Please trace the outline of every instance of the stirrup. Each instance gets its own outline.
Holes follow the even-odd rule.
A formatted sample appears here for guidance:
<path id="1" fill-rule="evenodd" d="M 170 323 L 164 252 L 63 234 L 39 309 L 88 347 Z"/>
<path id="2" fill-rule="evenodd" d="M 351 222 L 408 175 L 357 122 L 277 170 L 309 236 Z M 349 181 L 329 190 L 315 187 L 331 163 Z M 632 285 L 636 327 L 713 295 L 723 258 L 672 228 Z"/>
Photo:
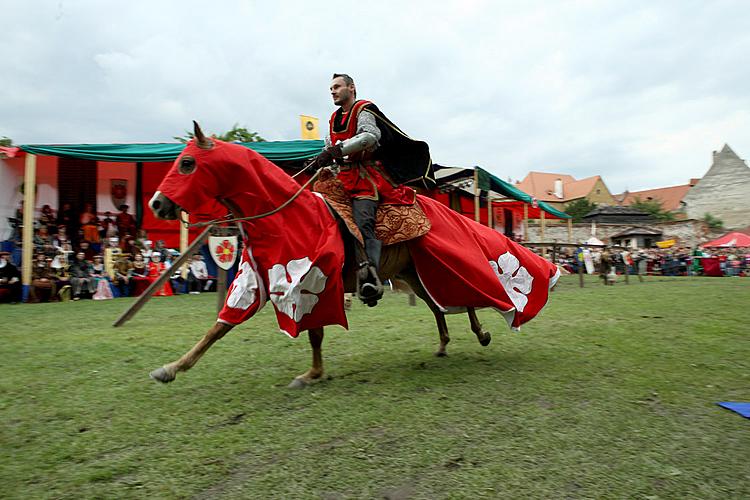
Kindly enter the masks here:
<path id="1" fill-rule="evenodd" d="M 356 283 L 357 293 L 357 297 L 364 303 L 370 307 L 374 307 L 383 296 L 383 287 L 374 266 L 368 263 L 364 263 L 360 268 L 356 275 L 357 279 Z"/>

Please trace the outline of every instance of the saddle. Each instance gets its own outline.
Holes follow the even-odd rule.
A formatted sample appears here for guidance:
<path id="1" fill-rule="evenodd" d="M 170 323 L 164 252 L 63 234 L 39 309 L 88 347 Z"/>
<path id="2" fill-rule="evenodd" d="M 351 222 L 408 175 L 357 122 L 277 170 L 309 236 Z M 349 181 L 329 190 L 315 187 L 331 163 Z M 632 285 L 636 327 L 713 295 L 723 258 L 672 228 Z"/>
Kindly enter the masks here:
<path id="1" fill-rule="evenodd" d="M 410 240 L 426 234 L 431 229 L 431 223 L 417 202 L 411 205 L 379 205 L 376 214 L 376 235 L 383 245 L 390 245 Z M 339 215 L 346 225 L 350 233 L 363 245 L 363 238 L 353 219 L 351 199 L 345 191 L 341 182 L 332 175 L 327 176 L 322 175 L 320 179 L 313 184 L 313 191 L 322 195 L 329 206 Z"/>

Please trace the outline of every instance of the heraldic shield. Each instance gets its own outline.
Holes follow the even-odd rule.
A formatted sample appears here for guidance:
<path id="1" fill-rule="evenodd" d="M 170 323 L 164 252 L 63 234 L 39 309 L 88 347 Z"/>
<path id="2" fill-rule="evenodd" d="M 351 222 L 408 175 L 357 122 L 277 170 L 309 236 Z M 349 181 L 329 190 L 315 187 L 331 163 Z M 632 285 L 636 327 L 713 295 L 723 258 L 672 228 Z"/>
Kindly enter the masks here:
<path id="1" fill-rule="evenodd" d="M 238 252 L 238 238 L 235 234 L 234 236 L 209 236 L 208 243 L 211 255 L 218 267 L 225 270 L 229 270 L 234 264 L 237 258 Z"/>

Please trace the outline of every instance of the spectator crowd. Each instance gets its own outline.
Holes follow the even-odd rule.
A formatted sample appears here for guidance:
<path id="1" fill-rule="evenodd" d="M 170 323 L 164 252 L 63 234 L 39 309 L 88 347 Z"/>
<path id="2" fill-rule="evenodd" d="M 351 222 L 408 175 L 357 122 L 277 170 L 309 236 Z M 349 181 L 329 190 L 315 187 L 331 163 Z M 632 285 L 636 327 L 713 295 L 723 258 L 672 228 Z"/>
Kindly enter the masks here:
<path id="1" fill-rule="evenodd" d="M 593 248 L 589 250 L 594 268 L 601 273 L 607 273 L 612 267 L 617 274 L 623 274 L 627 268 L 628 274 L 675 276 L 696 276 L 709 274 L 704 267 L 707 259 L 716 261 L 716 267 L 723 276 L 741 276 L 750 277 L 750 248 L 744 247 L 722 248 L 696 248 L 692 250 L 686 247 L 676 247 L 674 248 L 654 248 L 623 251 Z M 580 250 L 565 249 L 556 256 L 557 264 L 572 273 L 578 273 L 579 265 L 583 265 Z"/>
<path id="2" fill-rule="evenodd" d="M 128 212 L 128 205 L 122 204 L 117 215 L 106 211 L 101 219 L 90 204 L 86 204 L 79 214 L 68 204 L 64 204 L 56 215 L 50 205 L 44 205 L 35 221 L 33 242 L 34 248 L 28 302 L 40 302 L 88 299 L 101 300 L 139 295 L 180 257 L 178 250 L 166 248 L 162 240 L 152 242 L 144 230 L 137 230 L 135 218 Z M 13 252 L 0 251 L 0 301 L 17 303 L 22 301 L 22 289 L 20 263 L 21 256 L 23 209 L 22 205 L 17 209 L 13 224 Z M 199 252 L 192 257 L 185 273 L 178 268 L 156 295 L 171 295 L 181 293 L 198 293 L 215 290 L 215 279 L 210 275 L 202 256 Z"/>

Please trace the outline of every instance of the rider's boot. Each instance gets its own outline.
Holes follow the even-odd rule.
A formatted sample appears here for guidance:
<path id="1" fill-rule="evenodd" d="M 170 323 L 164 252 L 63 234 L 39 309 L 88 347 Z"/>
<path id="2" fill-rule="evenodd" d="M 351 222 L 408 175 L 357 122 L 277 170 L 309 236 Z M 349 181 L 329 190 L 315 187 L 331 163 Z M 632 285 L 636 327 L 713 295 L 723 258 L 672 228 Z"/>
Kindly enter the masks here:
<path id="1" fill-rule="evenodd" d="M 365 240 L 365 252 L 369 261 L 361 263 L 358 278 L 359 285 L 358 291 L 359 298 L 366 304 L 371 307 L 376 305 L 383 295 L 383 285 L 378 275 L 378 271 L 382 247 L 382 241 L 375 239 Z"/>

